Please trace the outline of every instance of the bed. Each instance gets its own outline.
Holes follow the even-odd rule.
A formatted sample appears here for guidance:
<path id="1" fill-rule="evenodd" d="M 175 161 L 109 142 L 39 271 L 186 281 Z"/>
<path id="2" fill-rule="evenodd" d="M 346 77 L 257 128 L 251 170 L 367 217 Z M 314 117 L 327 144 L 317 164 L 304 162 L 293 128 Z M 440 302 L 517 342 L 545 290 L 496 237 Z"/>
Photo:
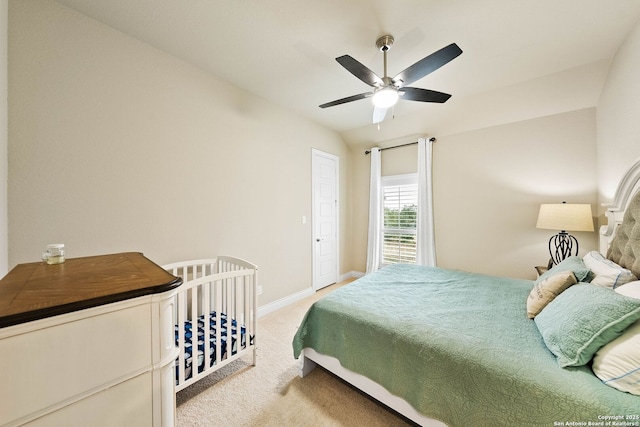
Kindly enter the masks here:
<path id="1" fill-rule="evenodd" d="M 179 287 L 174 312 L 174 339 L 179 352 L 175 362 L 176 392 L 189 386 L 240 357 L 251 355 L 253 366 L 256 362 L 257 269 L 255 265 L 239 258 L 221 256 L 216 258 L 186 261 L 164 265 L 163 268 L 183 280 L 183 284 Z"/>
<path id="2" fill-rule="evenodd" d="M 535 281 L 501 278 L 417 265 L 390 265 L 340 288 L 310 306 L 293 340 L 294 357 L 302 359 L 301 376 L 305 376 L 318 364 L 416 423 L 426 426 L 493 426 L 640 425 L 640 395 L 632 393 L 640 387 L 640 294 L 637 279 L 640 275 L 640 168 L 635 165 L 624 178 L 613 205 L 608 208 L 609 225 L 601 230 L 608 259 L 596 253 L 570 258 Z M 529 318 L 529 301 L 533 294 L 557 279 L 560 274 L 567 284 Z M 622 347 L 620 343 L 634 346 L 635 365 L 620 375 L 611 367 L 612 355 Z M 619 282 L 607 287 L 595 285 L 609 273 L 613 265 L 630 272 L 626 283 Z"/>

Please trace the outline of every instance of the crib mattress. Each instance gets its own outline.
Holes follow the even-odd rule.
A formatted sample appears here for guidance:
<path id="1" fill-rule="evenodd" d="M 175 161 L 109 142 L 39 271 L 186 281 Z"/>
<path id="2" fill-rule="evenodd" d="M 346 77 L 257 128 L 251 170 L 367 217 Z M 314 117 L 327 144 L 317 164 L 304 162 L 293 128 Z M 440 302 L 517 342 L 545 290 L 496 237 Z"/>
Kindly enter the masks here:
<path id="1" fill-rule="evenodd" d="M 208 316 L 208 333 L 206 338 L 205 335 L 206 321 L 204 315 L 200 315 L 197 320 L 197 333 L 196 337 L 197 347 L 197 361 L 198 373 L 204 370 L 204 360 L 205 342 L 208 341 L 210 350 L 211 358 L 210 367 L 215 365 L 217 359 L 216 355 L 217 317 L 217 313 L 213 310 Z M 190 319 L 184 323 L 185 343 L 185 379 L 189 379 L 192 375 L 193 357 L 193 323 Z M 220 349 L 221 353 L 220 360 L 227 358 L 228 344 L 228 316 L 224 313 L 220 313 L 220 332 L 221 338 Z M 238 352 L 237 331 L 238 326 L 235 319 L 231 319 L 231 356 Z M 246 348 L 246 326 L 240 325 L 240 350 Z M 179 346 L 179 325 L 175 325 L 174 332 L 176 346 Z M 178 373 L 179 357 L 175 362 L 175 367 L 176 383 L 178 383 Z M 252 345 L 254 337 L 250 336 L 249 341 Z"/>

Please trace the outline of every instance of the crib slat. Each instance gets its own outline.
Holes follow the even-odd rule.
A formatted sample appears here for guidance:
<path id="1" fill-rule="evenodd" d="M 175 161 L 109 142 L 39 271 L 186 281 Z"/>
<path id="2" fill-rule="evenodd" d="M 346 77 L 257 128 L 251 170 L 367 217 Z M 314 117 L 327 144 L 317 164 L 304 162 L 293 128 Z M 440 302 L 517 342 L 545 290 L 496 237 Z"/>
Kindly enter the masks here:
<path id="1" fill-rule="evenodd" d="M 233 332 L 232 319 L 235 319 L 234 304 L 234 284 L 235 278 L 230 278 L 226 280 L 227 296 L 227 303 L 226 301 L 228 316 L 227 320 L 228 326 L 226 330 L 227 348 L 227 358 L 230 358 L 232 355 L 233 341 Z"/>
<path id="2" fill-rule="evenodd" d="M 236 354 L 240 352 L 242 348 L 241 334 L 242 324 L 243 324 L 241 306 L 242 308 L 242 297 L 241 292 L 243 287 L 242 284 L 244 278 L 242 276 L 234 278 L 234 293 L 235 297 L 234 306 L 234 317 L 237 323 L 235 332 L 234 337 L 236 350 L 235 351 Z"/>
<path id="3" fill-rule="evenodd" d="M 191 335 L 192 346 L 191 363 L 191 378 L 197 378 L 199 371 L 199 347 L 198 324 L 198 285 L 190 289 L 189 293 L 190 307 L 186 307 L 190 311 L 189 318 L 192 328 Z"/>
<path id="4" fill-rule="evenodd" d="M 213 337 L 212 336 L 210 320 L 211 307 L 210 304 L 210 282 L 206 282 L 201 285 L 202 314 L 204 319 L 204 364 L 203 373 L 211 366 L 211 352 L 210 341 Z"/>
<path id="5" fill-rule="evenodd" d="M 249 337 L 253 334 L 251 324 L 251 319 L 252 315 L 251 308 L 251 286 L 250 284 L 251 280 L 251 276 L 245 276 L 243 282 L 244 307 L 243 312 L 244 315 L 241 323 L 245 324 L 247 337 L 245 345 L 249 347 L 250 341 Z M 253 363 L 255 364 L 255 360 Z"/>
<path id="6" fill-rule="evenodd" d="M 178 301 L 176 305 L 177 313 L 177 321 L 176 323 L 178 331 L 178 344 L 179 348 L 178 365 L 178 383 L 184 383 L 186 375 L 185 371 L 186 365 L 185 360 L 186 356 L 185 351 L 185 346 L 186 340 L 185 336 L 186 310 L 186 295 L 183 291 L 177 294 Z"/>
<path id="7" fill-rule="evenodd" d="M 221 315 L 223 307 L 222 306 L 222 288 L 222 281 L 217 280 L 213 282 L 215 293 L 214 299 L 215 305 L 216 331 L 216 341 L 215 345 L 216 351 L 216 364 L 218 367 L 220 366 L 221 358 L 222 326 L 222 319 Z"/>

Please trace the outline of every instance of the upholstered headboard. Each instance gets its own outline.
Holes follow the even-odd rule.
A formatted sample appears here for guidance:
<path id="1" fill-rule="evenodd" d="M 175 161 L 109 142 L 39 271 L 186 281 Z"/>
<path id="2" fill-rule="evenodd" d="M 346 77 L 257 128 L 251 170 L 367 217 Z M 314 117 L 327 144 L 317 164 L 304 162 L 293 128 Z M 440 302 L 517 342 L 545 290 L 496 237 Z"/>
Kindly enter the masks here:
<path id="1" fill-rule="evenodd" d="M 607 257 L 619 265 L 632 271 L 636 277 L 640 277 L 640 192 L 636 192 L 626 209 L 624 214 L 622 223 L 617 228 L 615 236 L 610 245 L 607 255 Z"/>
<path id="2" fill-rule="evenodd" d="M 622 266 L 632 271 L 636 277 L 640 277 L 640 160 L 638 160 L 627 172 L 621 181 L 615 195 L 613 204 L 608 205 L 606 213 L 608 224 L 600 228 L 601 240 L 600 251 L 613 261 Z"/>

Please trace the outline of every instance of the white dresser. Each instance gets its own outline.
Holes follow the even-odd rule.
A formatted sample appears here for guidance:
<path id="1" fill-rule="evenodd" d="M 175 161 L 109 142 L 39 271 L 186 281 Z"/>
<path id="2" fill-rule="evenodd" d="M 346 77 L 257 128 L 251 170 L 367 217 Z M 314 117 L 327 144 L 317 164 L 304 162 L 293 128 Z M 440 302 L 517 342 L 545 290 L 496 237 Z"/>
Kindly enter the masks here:
<path id="1" fill-rule="evenodd" d="M 170 427 L 175 425 L 175 378 L 174 363 L 177 353 L 174 340 L 173 312 L 174 296 L 181 281 L 138 253 L 123 253 L 103 256 L 68 259 L 64 264 L 50 265 L 42 262 L 19 265 L 0 281 L 0 426 L 139 426 Z"/>

